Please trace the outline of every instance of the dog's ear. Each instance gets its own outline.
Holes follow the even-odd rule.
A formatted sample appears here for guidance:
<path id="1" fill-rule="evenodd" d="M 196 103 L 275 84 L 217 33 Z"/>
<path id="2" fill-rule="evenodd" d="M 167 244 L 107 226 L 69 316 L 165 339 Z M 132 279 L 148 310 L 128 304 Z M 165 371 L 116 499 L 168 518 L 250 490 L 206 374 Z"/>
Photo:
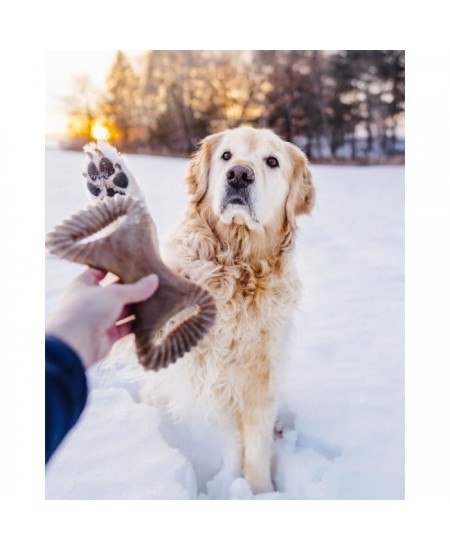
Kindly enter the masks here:
<path id="1" fill-rule="evenodd" d="M 215 146 L 223 133 L 216 133 L 205 138 L 199 143 L 199 148 L 192 158 L 188 166 L 186 181 L 188 192 L 191 197 L 191 202 L 198 204 L 203 198 L 207 191 L 211 158 Z"/>
<path id="2" fill-rule="evenodd" d="M 309 214 L 314 206 L 315 195 L 315 191 L 313 186 L 311 173 L 308 166 L 308 161 L 306 155 L 297 147 L 290 143 L 286 143 L 288 152 L 292 166 L 292 170 L 290 184 L 290 189 L 286 205 L 287 216 L 291 222 L 294 222 L 296 216 L 303 214 Z"/>

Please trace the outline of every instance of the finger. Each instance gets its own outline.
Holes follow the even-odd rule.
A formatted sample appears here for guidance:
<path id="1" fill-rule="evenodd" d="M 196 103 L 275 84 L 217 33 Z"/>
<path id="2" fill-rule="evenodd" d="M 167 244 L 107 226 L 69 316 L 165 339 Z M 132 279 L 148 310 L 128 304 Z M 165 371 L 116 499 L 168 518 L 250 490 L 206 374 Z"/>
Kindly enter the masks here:
<path id="1" fill-rule="evenodd" d="M 88 268 L 78 276 L 75 280 L 82 283 L 89 285 L 98 285 L 101 280 L 106 276 L 106 272 L 101 270 L 92 268 Z"/>
<path id="2" fill-rule="evenodd" d="M 151 274 L 141 279 L 133 284 L 121 284 L 113 285 L 115 288 L 115 292 L 118 294 L 125 304 L 141 302 L 151 297 L 155 292 L 158 287 L 159 281 L 157 274 Z"/>
<path id="3" fill-rule="evenodd" d="M 127 305 L 124 305 L 120 313 L 117 317 L 115 323 L 120 324 L 122 323 L 131 316 L 134 315 L 132 311 L 131 306 Z"/>
<path id="4" fill-rule="evenodd" d="M 135 321 L 136 317 L 135 315 L 129 315 L 115 322 L 115 326 L 120 326 L 127 323 Z"/>
<path id="5" fill-rule="evenodd" d="M 117 326 L 135 319 L 135 315 L 133 313 L 131 309 L 131 306 L 127 305 L 122 309 L 122 311 L 115 322 L 116 327 Z"/>
<path id="6" fill-rule="evenodd" d="M 105 276 L 100 282 L 100 286 L 109 286 L 110 284 L 121 283 L 121 282 L 118 276 L 110 272 L 108 272 Z"/>
<path id="7" fill-rule="evenodd" d="M 112 341 L 115 342 L 120 339 L 132 333 L 133 331 L 133 325 L 134 319 L 133 321 L 127 322 L 119 325 L 115 325 L 111 330 L 110 333 Z"/>
<path id="8" fill-rule="evenodd" d="M 107 331 L 112 345 L 118 340 L 132 333 L 133 333 L 134 323 L 134 318 L 131 320 L 118 325 L 114 325 Z"/>

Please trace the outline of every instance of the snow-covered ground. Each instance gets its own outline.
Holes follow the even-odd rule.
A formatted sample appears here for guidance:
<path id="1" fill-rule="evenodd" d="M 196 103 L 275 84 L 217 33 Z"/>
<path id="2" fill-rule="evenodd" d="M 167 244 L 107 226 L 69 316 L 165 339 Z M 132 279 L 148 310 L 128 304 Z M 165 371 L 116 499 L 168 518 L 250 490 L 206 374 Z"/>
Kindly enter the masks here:
<path id="1" fill-rule="evenodd" d="M 295 318 L 290 357 L 283 367 L 282 389 L 283 401 L 293 413 L 292 427 L 276 442 L 273 471 L 277 492 L 254 497 L 244 479 L 229 477 L 220 469 L 229 444 L 228 437 L 209 426 L 190 426 L 176 423 L 155 409 L 138 403 L 139 390 L 145 375 L 140 368 L 108 370 L 96 366 L 89 374 L 91 392 L 85 413 L 50 462 L 46 476 L 46 499 L 194 499 L 198 498 L 275 499 L 404 499 L 404 169 L 400 167 L 312 167 L 317 193 L 317 205 L 311 218 L 302 218 L 296 257 L 304 289 L 301 307 Z M 186 197 L 182 183 L 186 160 L 129 155 L 130 165 L 143 187 L 160 235 L 164 234 L 181 214 Z M 87 203 L 80 175 L 82 157 L 79 153 L 48 150 L 46 157 L 46 230 Z M 47 315 L 51 314 L 66 284 L 83 268 L 47 255 L 46 288 Z"/>

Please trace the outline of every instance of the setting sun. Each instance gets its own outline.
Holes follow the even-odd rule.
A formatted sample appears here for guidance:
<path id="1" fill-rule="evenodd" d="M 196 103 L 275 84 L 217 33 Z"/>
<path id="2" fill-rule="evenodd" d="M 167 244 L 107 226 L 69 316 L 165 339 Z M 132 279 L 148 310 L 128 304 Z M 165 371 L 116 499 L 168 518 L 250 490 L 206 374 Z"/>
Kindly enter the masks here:
<path id="1" fill-rule="evenodd" d="M 92 132 L 92 137 L 96 139 L 97 140 L 107 140 L 109 136 L 109 130 L 104 126 L 100 124 L 96 124 L 92 127 L 91 134 Z"/>

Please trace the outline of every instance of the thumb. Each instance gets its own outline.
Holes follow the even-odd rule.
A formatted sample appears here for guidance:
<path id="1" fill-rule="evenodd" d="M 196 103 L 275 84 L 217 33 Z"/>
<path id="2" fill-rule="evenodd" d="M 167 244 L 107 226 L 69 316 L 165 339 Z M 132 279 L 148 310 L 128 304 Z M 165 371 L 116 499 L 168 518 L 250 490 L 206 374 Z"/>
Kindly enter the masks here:
<path id="1" fill-rule="evenodd" d="M 98 285 L 100 281 L 104 279 L 107 273 L 98 269 L 91 268 L 87 268 L 86 270 L 82 272 L 79 276 L 75 278 L 75 282 L 78 283 L 86 284 L 91 286 Z"/>
<path id="2" fill-rule="evenodd" d="M 157 274 L 151 274 L 132 284 L 119 284 L 113 285 L 116 293 L 118 293 L 124 304 L 141 302 L 151 297 L 155 292 L 158 287 L 159 281 Z"/>

